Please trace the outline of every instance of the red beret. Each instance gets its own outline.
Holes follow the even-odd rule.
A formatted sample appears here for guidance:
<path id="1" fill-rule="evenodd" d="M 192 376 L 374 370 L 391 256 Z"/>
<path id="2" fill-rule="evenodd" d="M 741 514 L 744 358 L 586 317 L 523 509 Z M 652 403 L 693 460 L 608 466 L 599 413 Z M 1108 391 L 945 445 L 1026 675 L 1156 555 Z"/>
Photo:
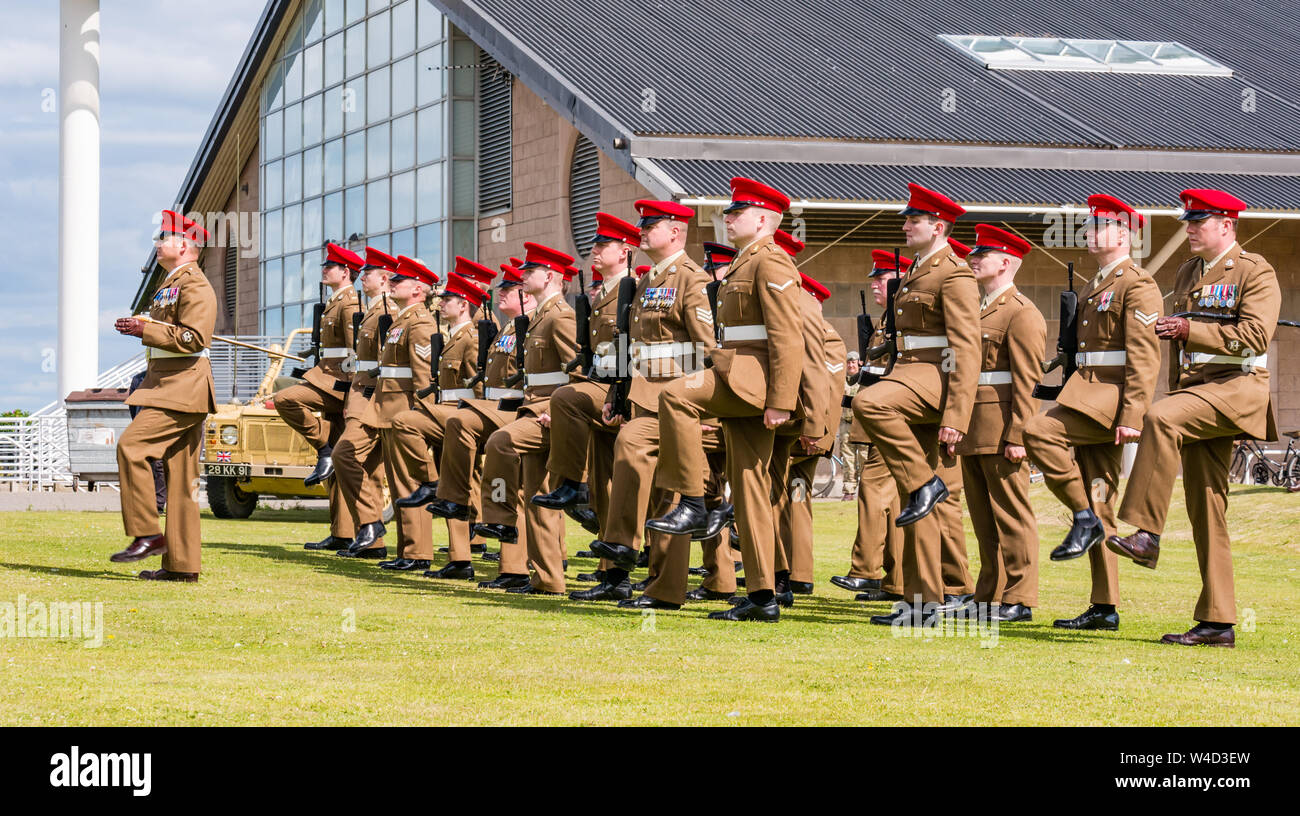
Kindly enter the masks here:
<path id="1" fill-rule="evenodd" d="M 614 216 L 603 212 L 598 212 L 596 217 L 598 225 L 596 235 L 592 243 L 612 241 L 621 242 L 639 246 L 640 242 L 640 231 L 638 227 Z"/>
<path id="2" fill-rule="evenodd" d="M 365 266 L 370 267 L 376 267 L 387 270 L 391 272 L 395 272 L 397 268 L 398 262 L 396 258 L 384 252 L 368 246 L 366 247 Z"/>
<path id="3" fill-rule="evenodd" d="M 873 277 L 889 272 L 896 271 L 895 254 L 891 251 L 877 249 L 872 251 L 873 269 L 869 276 Z M 904 272 L 912 265 L 912 259 L 899 255 L 899 262 Z"/>
<path id="4" fill-rule="evenodd" d="M 532 242 L 526 242 L 524 246 L 526 251 L 526 259 L 520 270 L 532 267 L 543 266 L 565 275 L 567 280 L 571 274 L 568 270 L 575 258 L 552 248 Z"/>
<path id="5" fill-rule="evenodd" d="M 603 275 L 599 270 L 591 269 L 591 284 L 597 284 L 603 282 Z"/>
<path id="6" fill-rule="evenodd" d="M 455 273 L 483 285 L 490 285 L 495 276 L 495 272 L 483 265 L 460 256 L 455 256 Z"/>
<path id="7" fill-rule="evenodd" d="M 633 204 L 640 216 L 638 227 L 646 227 L 662 219 L 670 219 L 688 223 L 695 215 L 695 210 L 672 201 L 638 200 Z"/>
<path id="8" fill-rule="evenodd" d="M 439 280 L 438 276 L 419 261 L 405 256 L 398 256 L 398 265 L 393 277 L 394 281 L 400 277 L 411 278 L 435 287 Z"/>
<path id="9" fill-rule="evenodd" d="M 727 245 L 713 242 L 703 242 L 706 260 L 705 268 L 707 272 L 717 267 L 727 265 L 733 260 L 737 253 L 736 249 Z"/>
<path id="10" fill-rule="evenodd" d="M 475 306 L 481 306 L 486 298 L 486 292 L 471 281 L 456 272 L 451 272 L 448 276 L 446 286 L 439 296 L 460 296 Z"/>
<path id="11" fill-rule="evenodd" d="M 801 286 L 808 292 L 817 298 L 819 302 L 824 302 L 831 296 L 831 292 L 821 283 L 807 275 L 801 272 Z"/>
<path id="12" fill-rule="evenodd" d="M 732 212 L 748 206 L 755 206 L 781 213 L 789 208 L 790 198 L 774 188 L 760 182 L 743 177 L 733 177 L 731 181 L 731 203 L 724 209 L 724 213 Z"/>
<path id="13" fill-rule="evenodd" d="M 209 233 L 204 227 L 187 217 L 170 210 L 162 210 L 159 233 L 168 233 L 179 234 L 187 239 L 200 243 L 206 243 L 209 238 Z"/>
<path id="14" fill-rule="evenodd" d="M 521 259 L 512 257 L 508 259 L 508 264 L 516 268 L 521 268 L 525 262 Z"/>
<path id="15" fill-rule="evenodd" d="M 908 205 L 899 213 L 904 216 L 913 215 L 932 215 L 949 222 L 955 222 L 961 215 L 965 213 L 965 209 L 940 193 L 926 189 L 914 183 L 908 183 L 910 194 Z"/>
<path id="16" fill-rule="evenodd" d="M 1222 216 L 1237 219 L 1241 211 L 1247 208 L 1246 203 L 1224 191 L 1209 189 L 1188 189 L 1179 194 L 1185 211 L 1180 220 L 1188 221 L 1201 220 L 1213 216 Z"/>
<path id="17" fill-rule="evenodd" d="M 364 264 L 363 259 L 357 253 L 333 243 L 327 243 L 325 258 L 321 265 L 341 265 L 358 272 Z"/>
<path id="18" fill-rule="evenodd" d="M 1131 229 L 1139 229 L 1145 224 L 1145 218 L 1139 213 L 1127 204 L 1112 196 L 1103 194 L 1095 194 L 1089 196 L 1087 200 L 1091 219 L 1115 221 Z"/>
<path id="19" fill-rule="evenodd" d="M 792 236 L 792 235 L 784 230 L 777 230 L 774 235 L 775 242 L 792 257 L 796 256 L 800 252 L 804 249 L 805 244 Z"/>
<path id="20" fill-rule="evenodd" d="M 580 269 L 577 265 L 569 264 L 564 271 L 563 275 L 566 282 L 571 280 L 579 274 Z"/>
<path id="21" fill-rule="evenodd" d="M 960 258 L 964 259 L 971 253 L 971 248 L 965 244 L 953 238 L 949 238 L 948 243 L 954 253 Z"/>
<path id="22" fill-rule="evenodd" d="M 638 278 L 642 277 L 650 271 L 652 267 L 648 265 L 640 265 L 635 268 L 635 273 Z"/>
<path id="23" fill-rule="evenodd" d="M 970 254 L 979 254 L 991 251 L 1000 251 L 1022 259 L 1032 248 L 1032 244 L 1020 237 L 1001 228 L 986 224 L 977 224 L 975 228 L 976 234 L 976 245 L 971 249 Z"/>
<path id="24" fill-rule="evenodd" d="M 503 277 L 498 286 L 503 287 L 509 285 L 518 285 L 522 283 L 521 274 L 517 266 L 503 263 L 500 267 L 503 273 Z"/>

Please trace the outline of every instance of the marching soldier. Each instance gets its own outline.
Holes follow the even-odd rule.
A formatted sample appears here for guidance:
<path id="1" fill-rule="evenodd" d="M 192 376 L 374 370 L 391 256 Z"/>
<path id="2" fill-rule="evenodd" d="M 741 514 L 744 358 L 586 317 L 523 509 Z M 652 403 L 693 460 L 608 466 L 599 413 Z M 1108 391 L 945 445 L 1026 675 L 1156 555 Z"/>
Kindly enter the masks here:
<path id="1" fill-rule="evenodd" d="M 353 283 L 364 263 L 361 257 L 347 248 L 329 242 L 321 269 L 321 283 L 332 291 L 321 317 L 316 351 L 317 363 L 303 375 L 303 383 L 286 388 L 273 396 L 274 407 L 282 419 L 308 442 L 318 454 L 314 471 L 303 481 L 308 487 L 329 480 L 330 535 L 321 541 L 306 543 L 305 548 L 311 550 L 341 550 L 349 547 L 356 532 L 337 479 L 334 479 L 333 448 L 343 430 L 344 401 L 351 387 L 351 372 L 346 364 L 353 349 L 354 329 L 351 316 L 359 310 L 359 299 Z"/>
<path id="2" fill-rule="evenodd" d="M 790 258 L 772 239 L 790 199 L 767 185 L 741 177 L 731 179 L 732 202 L 724 211 L 728 239 L 742 247 L 721 283 L 717 313 L 722 345 L 711 353 L 712 368 L 675 380 L 659 394 L 659 412 L 661 456 L 655 484 L 682 497 L 677 507 L 646 525 L 674 536 L 705 531 L 708 523 L 703 480 L 706 467 L 701 421 L 709 416 L 721 420 L 728 455 L 727 477 L 732 489 L 749 597 L 734 608 L 709 614 L 711 619 L 779 621 L 780 610 L 775 597 L 775 537 L 770 502 L 770 466 L 777 428 L 791 419 L 797 404 L 804 350 L 798 272 Z"/>
<path id="3" fill-rule="evenodd" d="M 1115 532 L 1114 504 L 1121 470 L 1123 443 L 1138 440 L 1153 396 L 1160 359 L 1158 340 L 1150 328 L 1162 309 L 1161 296 L 1156 282 L 1130 258 L 1131 230 L 1143 226 L 1144 217 L 1115 197 L 1098 194 L 1089 197 L 1088 249 L 1100 270 L 1081 292 L 1077 321 L 1078 346 L 1077 371 L 1063 384 L 1055 406 L 1026 423 L 1024 443 L 1031 460 L 1042 470 L 1047 488 L 1073 513 L 1073 524 L 1063 543 L 1052 551 L 1051 560 L 1066 560 L 1089 554 L 1091 573 L 1090 607 L 1076 618 L 1055 620 L 1055 627 L 1076 630 L 1117 630 L 1118 573 L 1115 555 L 1100 545 L 1106 534 Z"/>
<path id="4" fill-rule="evenodd" d="M 895 305 L 897 354 L 892 369 L 881 381 L 860 391 L 853 403 L 854 412 L 892 472 L 901 495 L 909 497 L 894 523 L 905 528 L 903 554 L 905 597 L 892 614 L 872 617 L 871 622 L 884 625 L 920 623 L 923 604 L 934 604 L 936 613 L 960 607 L 966 600 L 945 597 L 942 535 L 943 523 L 931 513 L 951 492 L 937 473 L 941 465 L 955 467 L 954 451 L 967 429 L 979 376 L 979 292 L 973 276 L 947 243 L 948 231 L 965 209 L 940 194 L 910 183 L 911 198 L 903 213 L 905 236 L 917 258 L 902 279 Z"/>
<path id="5" fill-rule="evenodd" d="M 386 560 L 388 552 L 383 537 L 387 530 L 382 518 L 386 506 L 380 476 L 383 467 L 379 430 L 362 422 L 376 390 L 378 379 L 372 372 L 379 367 L 382 317 L 395 316 L 399 308 L 388 293 L 389 277 L 397 268 L 397 259 L 375 248 L 368 247 L 359 282 L 369 303 L 354 337 L 355 360 L 351 386 L 344 404 L 344 429 L 334 447 L 333 460 L 336 479 L 356 531 L 350 546 L 335 553 L 339 556 Z"/>
<path id="6" fill-rule="evenodd" d="M 481 397 L 481 386 L 471 384 L 477 372 L 478 329 L 474 322 L 487 294 L 465 276 L 477 263 L 458 256 L 455 260 L 456 270 L 449 274 L 444 290 L 438 295 L 440 317 L 448 326 L 445 345 L 438 359 L 438 388 L 426 396 L 416 393 L 416 408 L 394 416 L 392 424 L 394 447 L 403 460 L 403 469 L 417 473 L 423 471 L 427 477 L 412 494 L 394 501 L 397 508 L 419 508 L 436 498 L 437 464 L 441 454 L 446 421 L 458 408 L 461 401 Z M 468 520 L 448 519 L 449 563 L 438 570 L 425 571 L 424 577 L 471 580 L 476 576 L 470 560 L 470 527 L 476 517 L 474 511 Z M 491 275 L 490 271 L 480 267 L 478 276 Z M 478 502 L 471 496 L 471 507 L 477 508 Z"/>
<path id="7" fill-rule="evenodd" d="M 426 508 L 436 516 L 450 519 L 462 514 L 466 520 L 475 514 L 474 502 L 479 500 L 480 456 L 489 437 L 496 430 L 517 419 L 516 407 L 524 396 L 524 390 L 509 384 L 516 380 L 516 344 L 520 341 L 515 334 L 514 317 L 533 312 L 536 305 L 532 295 L 522 291 L 520 271 L 516 266 L 503 264 L 498 307 L 506 320 L 490 351 L 483 381 L 483 399 L 465 399 L 457 411 L 448 418 L 444 433 L 437 488 L 438 498 Z M 479 582 L 479 588 L 508 589 L 529 585 L 526 542 L 527 530 L 526 524 L 515 541 L 502 543 L 498 575 L 492 580 Z M 517 492 L 515 497 L 516 507 L 523 499 Z"/>
<path id="8" fill-rule="evenodd" d="M 986 617 L 1003 622 L 1032 620 L 1032 609 L 1037 606 L 1037 558 L 1038 540 L 1036 518 L 1029 499 L 1029 474 L 1023 442 L 1024 424 L 1037 412 L 1032 391 L 1043 375 L 1039 363 L 1046 339 L 1046 324 L 1039 310 L 1015 288 L 1014 278 L 1031 245 L 1020 237 L 991 225 L 976 225 L 977 244 L 969 253 L 968 263 L 984 294 L 981 306 L 982 364 L 969 433 L 958 444 L 967 504 L 979 545 L 981 567 L 974 595 L 976 604 L 1001 604 Z"/>
<path id="9" fill-rule="evenodd" d="M 1235 647 L 1236 611 L 1229 537 L 1226 525 L 1229 462 L 1236 436 L 1276 441 L 1266 356 L 1280 312 L 1281 293 L 1274 269 L 1260 254 L 1245 252 L 1236 241 L 1237 220 L 1246 203 L 1219 190 L 1193 189 L 1181 193 L 1189 245 L 1195 256 L 1178 268 L 1173 295 L 1175 309 L 1219 315 L 1215 318 L 1167 316 L 1155 320 L 1155 335 L 1172 341 L 1169 368 L 1170 396 L 1152 405 L 1118 516 L 1139 529 L 1132 535 L 1107 539 L 1110 549 L 1154 570 L 1178 464 L 1181 460 L 1187 509 L 1197 552 L 1202 588 L 1193 616 L 1198 624 L 1186 632 L 1163 635 L 1163 644 Z"/>
<path id="10" fill-rule="evenodd" d="M 399 255 L 397 271 L 390 277 L 390 289 L 393 300 L 399 308 L 383 341 L 376 390 L 362 421 L 370 427 L 379 429 L 385 467 L 390 493 L 395 496 L 409 496 L 428 476 L 418 463 L 413 469 L 400 454 L 392 420 L 399 414 L 412 409 L 417 399 L 415 392 L 429 385 L 432 380 L 430 366 L 432 338 L 436 331 L 435 322 L 425 303 L 439 278 L 419 261 Z M 402 571 L 429 568 L 432 558 L 431 519 L 417 508 L 398 508 L 395 515 L 398 537 L 397 558 L 378 562 L 381 568 Z"/>
<path id="11" fill-rule="evenodd" d="M 550 442 L 550 395 L 569 378 L 563 367 L 577 352 L 575 314 L 562 295 L 572 257 L 551 248 L 526 242 L 527 256 L 521 275 L 523 288 L 537 300 L 525 341 L 524 397 L 516 419 L 492 433 L 486 444 L 482 478 L 483 522 L 477 529 L 478 534 L 500 539 L 504 548 L 518 539 L 517 516 L 523 510 L 529 558 L 535 571 L 534 581 L 507 591 L 520 594 L 559 595 L 564 591 L 564 527 L 561 513 L 527 502 L 520 508 L 517 496 L 534 496 L 548 479 L 545 464 Z M 458 504 L 435 502 L 429 506 L 432 513 L 453 518 L 467 518 L 469 508 Z"/>
<path id="12" fill-rule="evenodd" d="M 832 576 L 831 584 L 857 593 L 855 600 L 873 602 L 902 600 L 901 552 L 903 533 L 894 523 L 899 511 L 898 488 L 878 449 L 867 436 L 860 422 L 850 413 L 851 427 L 849 442 L 866 450 L 857 487 L 858 525 L 851 557 L 851 569 L 846 576 Z M 884 250 L 873 250 L 873 267 L 869 278 L 873 299 L 880 308 L 887 306 L 887 283 L 911 265 L 911 259 L 901 255 L 896 266 L 894 253 Z M 887 373 L 892 361 L 883 357 L 863 362 L 868 378 L 864 388 L 877 381 Z M 881 348 L 886 342 L 886 325 L 883 318 L 876 324 L 870 348 Z"/>
<path id="13" fill-rule="evenodd" d="M 201 245 L 209 239 L 205 228 L 188 218 L 165 209 L 155 242 L 157 262 L 167 273 L 152 300 L 148 317 L 119 318 L 114 327 L 121 334 L 140 338 L 147 350 L 146 378 L 127 399 L 127 404 L 141 408 L 118 441 L 117 452 L 124 532 L 133 539 L 127 547 L 109 557 L 113 562 L 133 562 L 161 553 L 162 569 L 140 571 L 140 579 L 196 582 L 200 568 L 201 533 L 197 491 L 200 449 L 206 416 L 215 410 L 215 395 L 208 348 L 215 326 L 217 298 L 197 262 Z M 163 460 L 168 482 L 166 535 L 160 532 L 151 460 Z"/>

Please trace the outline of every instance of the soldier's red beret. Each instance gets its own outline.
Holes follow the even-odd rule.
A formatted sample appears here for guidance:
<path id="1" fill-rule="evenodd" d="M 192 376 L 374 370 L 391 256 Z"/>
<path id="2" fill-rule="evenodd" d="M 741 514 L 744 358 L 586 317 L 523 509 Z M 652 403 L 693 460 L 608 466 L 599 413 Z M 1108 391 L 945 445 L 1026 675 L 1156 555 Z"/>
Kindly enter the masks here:
<path id="1" fill-rule="evenodd" d="M 731 203 L 723 210 L 726 214 L 750 206 L 755 206 L 781 213 L 788 209 L 790 205 L 789 197 L 772 187 L 752 179 L 741 177 L 733 177 L 730 182 L 731 190 Z"/>
<path id="2" fill-rule="evenodd" d="M 913 215 L 931 215 L 949 222 L 955 222 L 960 216 L 966 212 L 964 208 L 942 194 L 934 191 L 929 190 L 914 183 L 909 183 L 909 203 L 899 214 L 904 216 Z"/>
<path id="3" fill-rule="evenodd" d="M 475 306 L 481 306 L 486 298 L 486 292 L 471 281 L 456 272 L 448 273 L 446 286 L 439 296 L 457 296 L 463 298 Z"/>
<path id="4" fill-rule="evenodd" d="M 804 249 L 805 244 L 784 230 L 777 230 L 774 235 L 774 239 L 777 244 L 792 257 L 796 256 L 800 252 Z"/>
<path id="5" fill-rule="evenodd" d="M 991 251 L 1000 251 L 1022 259 L 1032 248 L 1032 244 L 1017 235 L 998 227 L 986 224 L 977 224 L 975 228 L 976 234 L 976 244 L 970 251 L 971 255 L 980 254 Z"/>
<path id="6" fill-rule="evenodd" d="M 615 241 L 640 246 L 640 231 L 638 227 L 608 213 L 598 212 L 596 217 L 598 225 L 596 235 L 592 243 Z"/>
<path id="7" fill-rule="evenodd" d="M 971 253 L 971 248 L 965 244 L 953 238 L 949 238 L 948 243 L 954 253 L 960 258 L 964 259 Z"/>
<path id="8" fill-rule="evenodd" d="M 520 271 L 516 265 L 505 264 L 501 264 L 500 267 L 503 273 L 503 277 L 498 286 L 502 288 L 511 285 L 520 285 L 522 280 Z M 518 260 L 512 258 L 511 260 Z"/>
<path id="9" fill-rule="evenodd" d="M 695 210 L 673 201 L 645 200 L 638 200 L 633 204 L 640 216 L 637 227 L 643 228 L 663 219 L 669 219 L 687 223 L 695 216 Z"/>
<path id="10" fill-rule="evenodd" d="M 358 272 L 365 265 L 361 256 L 351 250 L 333 243 L 327 243 L 325 258 L 320 266 L 333 265 L 341 265 Z"/>
<path id="11" fill-rule="evenodd" d="M 536 243 L 526 241 L 525 245 L 526 259 L 520 267 L 521 271 L 533 267 L 543 266 L 565 275 L 567 280 L 570 274 L 568 270 L 575 258 L 558 250 Z"/>
<path id="12" fill-rule="evenodd" d="M 439 280 L 438 276 L 417 259 L 413 259 L 406 256 L 398 256 L 398 263 L 397 268 L 391 279 L 395 281 L 400 278 L 411 278 L 435 287 Z"/>
<path id="13" fill-rule="evenodd" d="M 483 285 L 490 285 L 495 276 L 495 272 L 483 265 L 460 256 L 456 256 L 454 273 Z"/>
<path id="14" fill-rule="evenodd" d="M 1179 220 L 1190 221 L 1202 220 L 1212 216 L 1223 216 L 1236 219 L 1247 206 L 1245 202 L 1223 191 L 1210 189 L 1188 189 L 1179 194 L 1185 211 Z"/>
<path id="15" fill-rule="evenodd" d="M 603 275 L 600 271 L 593 268 L 591 271 L 591 284 L 597 284 L 603 282 Z"/>
<path id="16" fill-rule="evenodd" d="M 375 267 L 387 270 L 391 272 L 395 272 L 397 268 L 398 262 L 396 258 L 384 252 L 368 246 L 366 248 L 365 267 Z"/>
<path id="17" fill-rule="evenodd" d="M 208 231 L 201 225 L 187 217 L 170 210 L 162 210 L 161 215 L 161 221 L 159 229 L 159 233 L 163 234 L 168 233 L 181 235 L 186 238 L 197 243 L 206 243 L 210 237 Z"/>
<path id="18" fill-rule="evenodd" d="M 1104 194 L 1093 194 L 1088 197 L 1087 202 L 1092 220 L 1104 220 L 1117 222 L 1131 229 L 1140 229 L 1145 223 L 1144 216 L 1122 201 L 1112 196 Z"/>
<path id="19" fill-rule="evenodd" d="M 705 241 L 703 245 L 705 252 L 705 271 L 712 271 L 718 267 L 730 264 L 737 253 L 737 249 L 723 244 Z"/>
<path id="20" fill-rule="evenodd" d="M 640 265 L 635 268 L 635 273 L 638 278 L 642 277 L 650 271 L 652 267 L 648 265 Z"/>
<path id="21" fill-rule="evenodd" d="M 897 270 L 894 253 L 890 251 L 877 249 L 872 251 L 873 269 L 869 276 L 873 277 Z M 912 264 L 912 259 L 899 255 L 899 263 L 902 271 L 906 271 Z"/>
<path id="22" fill-rule="evenodd" d="M 579 274 L 580 268 L 576 265 L 571 264 L 564 269 L 563 277 L 566 282 L 571 280 Z"/>
<path id="23" fill-rule="evenodd" d="M 821 283 L 809 276 L 801 272 L 801 286 L 808 292 L 817 298 L 819 302 L 824 302 L 831 296 L 831 292 Z"/>

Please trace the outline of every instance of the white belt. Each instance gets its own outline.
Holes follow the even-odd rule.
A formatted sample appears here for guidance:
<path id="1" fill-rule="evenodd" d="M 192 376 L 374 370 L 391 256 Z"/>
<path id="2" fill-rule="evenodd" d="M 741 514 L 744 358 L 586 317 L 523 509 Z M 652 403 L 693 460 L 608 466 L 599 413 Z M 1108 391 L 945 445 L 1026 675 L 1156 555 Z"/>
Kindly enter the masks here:
<path id="1" fill-rule="evenodd" d="M 475 398 L 473 390 L 466 388 L 457 388 L 455 389 L 445 389 L 440 392 L 441 398 L 441 402 L 456 402 L 463 399 L 467 400 Z"/>
<path id="2" fill-rule="evenodd" d="M 351 350 L 346 347 L 327 347 L 320 350 L 320 357 L 323 359 L 342 358 L 347 357 Z"/>
<path id="3" fill-rule="evenodd" d="M 379 362 L 375 360 L 358 360 L 356 364 L 356 370 L 361 371 L 366 371 L 374 368 L 378 366 Z"/>
<path id="4" fill-rule="evenodd" d="M 1220 355 L 1197 352 L 1182 352 L 1182 358 L 1184 365 L 1219 364 L 1225 364 L 1238 365 L 1249 364 L 1257 368 L 1267 368 L 1267 354 L 1249 357 L 1241 356 Z"/>
<path id="5" fill-rule="evenodd" d="M 542 387 L 546 386 L 567 384 L 570 375 L 563 371 L 557 371 L 555 372 L 548 372 L 526 375 L 526 387 Z"/>
<path id="6" fill-rule="evenodd" d="M 945 336 L 924 336 L 902 335 L 903 349 L 907 351 L 923 349 L 944 348 L 949 346 L 948 338 Z"/>
<path id="7" fill-rule="evenodd" d="M 865 371 L 869 374 L 875 376 L 883 376 L 886 372 L 886 368 L 883 366 L 866 366 Z"/>
<path id="8" fill-rule="evenodd" d="M 743 326 L 727 326 L 722 329 L 722 342 L 733 341 L 765 340 L 768 336 L 765 325 L 745 325 Z"/>
<path id="9" fill-rule="evenodd" d="M 491 400 L 515 399 L 524 398 L 524 392 L 520 389 L 490 387 L 485 389 L 484 395 L 486 399 Z"/>
<path id="10" fill-rule="evenodd" d="M 633 346 L 632 353 L 636 359 L 643 360 L 673 358 L 695 353 L 695 344 L 691 342 L 684 342 L 664 341 L 666 342 L 647 343 Z M 765 328 L 762 336 L 766 337 Z"/>
<path id="11" fill-rule="evenodd" d="M 978 381 L 978 385 L 1007 385 L 1013 382 L 1011 371 L 985 371 L 980 373 Z"/>
<path id="12" fill-rule="evenodd" d="M 186 358 L 211 357 L 208 348 L 198 352 L 175 352 L 159 348 L 147 347 L 147 355 L 149 359 L 176 358 Z"/>
<path id="13" fill-rule="evenodd" d="M 379 376 L 382 378 L 412 378 L 413 376 L 411 367 L 407 366 L 381 366 Z"/>
<path id="14" fill-rule="evenodd" d="M 616 370 L 618 360 L 617 355 L 608 355 L 602 356 L 598 355 L 593 357 L 593 373 L 598 371 L 602 373 L 611 373 Z"/>
<path id="15" fill-rule="evenodd" d="M 1127 353 L 1123 350 L 1115 350 L 1116 351 L 1083 352 L 1075 354 L 1075 364 L 1077 368 L 1081 368 L 1105 366 L 1122 366 L 1127 364 Z"/>

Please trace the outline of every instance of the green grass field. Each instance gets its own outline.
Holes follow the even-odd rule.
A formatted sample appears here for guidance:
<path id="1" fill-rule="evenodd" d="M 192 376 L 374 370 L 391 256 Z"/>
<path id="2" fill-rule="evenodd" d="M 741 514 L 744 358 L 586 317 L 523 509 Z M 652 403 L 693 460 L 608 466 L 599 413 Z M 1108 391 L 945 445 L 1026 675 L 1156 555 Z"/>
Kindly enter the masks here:
<path id="1" fill-rule="evenodd" d="M 283 724 L 865 724 L 1096 725 L 1100 724 L 1293 725 L 1300 723 L 1300 656 L 1297 638 L 1300 497 L 1269 488 L 1234 486 L 1230 515 L 1241 621 L 1236 650 L 1162 646 L 1159 635 L 1187 628 L 1200 583 L 1180 488 L 1157 572 L 1121 561 L 1122 625 L 1118 633 L 1071 633 L 1052 629 L 1051 620 L 1083 611 L 1089 582 L 1086 561 L 1052 564 L 1046 555 L 1064 534 L 1066 515 L 1039 485 L 1034 494 L 1042 537 L 1041 604 L 1032 623 L 1003 625 L 994 640 L 975 637 L 899 638 L 865 620 L 888 604 L 861 605 L 827 580 L 846 569 L 855 520 L 852 503 L 816 504 L 817 591 L 800 597 L 777 625 L 721 623 L 703 618 L 722 603 L 697 604 L 652 616 L 555 598 L 532 599 L 380 570 L 373 565 L 302 550 L 301 542 L 323 534 L 323 511 L 260 511 L 249 521 L 204 520 L 204 574 L 199 584 L 149 584 L 133 578 L 146 564 L 111 564 L 106 557 L 124 543 L 118 515 L 105 513 L 6 513 L 0 516 L 0 602 L 103 602 L 103 646 L 88 649 L 77 639 L 0 637 L 5 694 L 0 697 L 0 723 L 8 725 Z M 590 540 L 571 524 L 570 553 Z M 595 563 L 574 558 L 568 571 L 571 578 Z M 481 578 L 495 575 L 495 565 L 475 561 Z M 979 558 L 969 535 L 973 571 Z"/>

